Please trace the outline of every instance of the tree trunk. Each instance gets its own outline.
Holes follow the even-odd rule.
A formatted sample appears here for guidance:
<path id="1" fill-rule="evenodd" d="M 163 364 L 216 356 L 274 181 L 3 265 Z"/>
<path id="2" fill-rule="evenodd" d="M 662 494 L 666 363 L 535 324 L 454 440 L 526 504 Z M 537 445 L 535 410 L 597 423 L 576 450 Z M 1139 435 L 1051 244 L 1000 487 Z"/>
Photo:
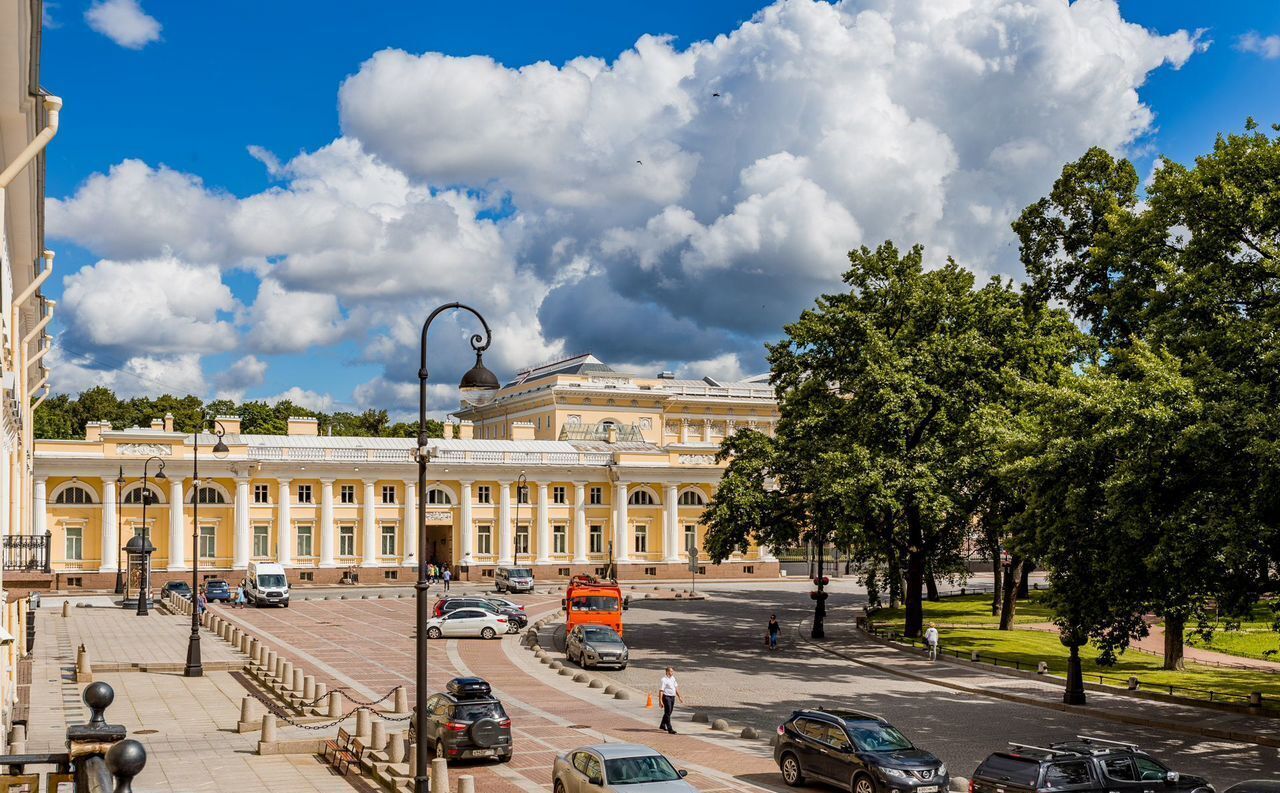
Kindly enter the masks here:
<path id="1" fill-rule="evenodd" d="M 1000 615 L 1002 596 L 1002 567 L 998 548 L 992 550 L 993 558 L 992 562 L 993 576 L 993 594 L 991 612 L 993 617 Z"/>
<path id="2" fill-rule="evenodd" d="M 1180 670 L 1184 668 L 1184 649 L 1185 617 L 1166 615 L 1164 629 L 1164 657 L 1163 670 Z"/>
<path id="3" fill-rule="evenodd" d="M 924 579 L 928 601 L 937 603 L 940 599 L 938 588 L 935 577 L 930 569 L 926 573 Z"/>
<path id="4" fill-rule="evenodd" d="M 1015 589 L 1024 565 L 1019 557 L 1013 556 L 1011 560 L 1011 565 L 1003 581 L 1002 600 L 1000 616 L 999 629 L 1003 631 L 1012 630 L 1015 617 L 1017 600 L 1015 596 Z"/>
<path id="5" fill-rule="evenodd" d="M 1070 654 L 1068 663 L 1067 678 L 1064 694 L 1064 703 L 1071 705 L 1086 705 L 1086 696 L 1083 682 L 1082 665 L 1079 653 L 1079 645 L 1072 644 L 1070 648 Z"/>
<path id="6" fill-rule="evenodd" d="M 907 551 L 906 577 L 904 598 L 905 602 L 905 625 L 904 632 L 907 637 L 912 638 L 921 636 L 923 625 L 923 611 L 922 588 L 924 581 L 926 561 L 923 545 L 922 531 L 918 510 L 913 506 L 907 508 L 907 519 L 909 527 L 909 537 Z"/>
<path id="7" fill-rule="evenodd" d="M 1024 560 L 1021 571 L 1017 597 L 1022 600 L 1026 600 L 1030 598 L 1030 593 L 1029 576 L 1035 569 L 1035 563 L 1029 560 Z"/>

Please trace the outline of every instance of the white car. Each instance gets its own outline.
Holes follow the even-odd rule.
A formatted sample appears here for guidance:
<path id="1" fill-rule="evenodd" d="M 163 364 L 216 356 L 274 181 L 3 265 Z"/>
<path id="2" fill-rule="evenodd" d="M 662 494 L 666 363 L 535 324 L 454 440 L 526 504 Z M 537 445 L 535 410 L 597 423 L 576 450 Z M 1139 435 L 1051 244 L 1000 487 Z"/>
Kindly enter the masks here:
<path id="1" fill-rule="evenodd" d="M 676 769 L 665 756 L 653 749 L 642 745 L 609 743 L 580 747 L 555 758 L 553 769 L 554 793 L 696 793 L 696 788 L 685 781 L 686 771 Z"/>
<path id="2" fill-rule="evenodd" d="M 460 608 L 439 617 L 432 617 L 427 621 L 426 630 L 428 638 L 435 639 L 445 637 L 476 637 L 491 639 L 508 632 L 508 619 L 504 616 L 477 608 Z"/>

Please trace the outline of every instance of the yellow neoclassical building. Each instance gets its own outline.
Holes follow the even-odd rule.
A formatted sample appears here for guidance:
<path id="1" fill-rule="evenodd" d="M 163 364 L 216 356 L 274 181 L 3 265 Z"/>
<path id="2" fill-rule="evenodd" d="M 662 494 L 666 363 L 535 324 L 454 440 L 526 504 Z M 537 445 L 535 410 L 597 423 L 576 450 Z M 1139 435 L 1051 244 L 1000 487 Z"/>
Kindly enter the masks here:
<path id="1" fill-rule="evenodd" d="M 362 583 L 412 579 L 418 559 L 451 566 L 460 578 L 477 580 L 507 565 L 532 566 L 540 579 L 601 572 L 612 560 L 623 580 L 688 576 L 688 547 L 703 547 L 701 517 L 723 470 L 714 457 L 724 439 L 742 426 L 770 432 L 777 416 L 772 390 L 763 379 L 727 383 L 627 375 L 587 354 L 522 372 L 484 405 L 463 404 L 441 438 L 430 441 L 424 515 L 428 528 L 426 546 L 418 548 L 417 446 L 414 439 L 321 436 L 314 419 L 290 419 L 287 436 L 241 434 L 237 418 L 220 417 L 230 453 L 218 460 L 209 453 L 215 437 L 202 436 L 199 486 L 192 479 L 193 436 L 173 431 L 171 418 L 155 419 L 148 428 L 118 428 L 91 422 L 83 440 L 38 441 L 34 485 L 35 532 L 51 531 L 54 569 L 62 588 L 113 586 L 123 544 L 147 526 L 157 580 L 188 573 L 195 552 L 202 568 L 227 577 L 254 561 L 276 561 L 292 568 L 295 582 L 330 583 L 352 570 Z M 754 548 L 740 557 L 700 568 L 703 574 L 722 577 L 777 576 L 778 564 L 766 549 Z M 164 480 L 150 479 L 151 500 L 143 517 L 142 465 L 149 458 L 152 477 L 163 462 Z M 198 532 L 192 522 L 192 498 L 199 500 Z"/>

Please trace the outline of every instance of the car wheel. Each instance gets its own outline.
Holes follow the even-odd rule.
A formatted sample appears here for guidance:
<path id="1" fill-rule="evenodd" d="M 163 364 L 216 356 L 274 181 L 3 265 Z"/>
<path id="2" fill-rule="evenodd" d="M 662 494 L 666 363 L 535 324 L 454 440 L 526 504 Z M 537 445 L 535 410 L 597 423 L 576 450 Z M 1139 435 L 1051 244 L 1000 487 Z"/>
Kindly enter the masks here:
<path id="1" fill-rule="evenodd" d="M 440 628 L 436 627 L 430 627 L 427 631 L 428 638 L 433 639 L 437 639 L 441 638 L 442 634 Z"/>
<path id="2" fill-rule="evenodd" d="M 480 636 L 484 639 L 493 639 L 496 635 L 496 631 L 491 627 L 486 626 L 482 630 Z"/>
<path id="3" fill-rule="evenodd" d="M 556 779 L 554 787 L 554 793 L 566 793 L 566 790 L 562 781 Z"/>
<path id="4" fill-rule="evenodd" d="M 514 623 L 509 623 L 506 633 L 509 634 L 514 634 L 519 632 L 520 628 Z"/>
<path id="5" fill-rule="evenodd" d="M 784 782 L 789 786 L 793 787 L 803 785 L 805 780 L 800 763 L 797 756 L 793 753 L 787 752 L 781 757 L 780 767 Z"/>
<path id="6" fill-rule="evenodd" d="M 511 754 L 501 755 L 497 758 L 499 763 L 509 763 L 513 757 L 513 753 L 509 753 Z"/>
<path id="7" fill-rule="evenodd" d="M 864 773 L 858 773 L 853 776 L 850 788 L 853 793 L 876 793 L 876 786 L 874 780 L 868 775 Z"/>

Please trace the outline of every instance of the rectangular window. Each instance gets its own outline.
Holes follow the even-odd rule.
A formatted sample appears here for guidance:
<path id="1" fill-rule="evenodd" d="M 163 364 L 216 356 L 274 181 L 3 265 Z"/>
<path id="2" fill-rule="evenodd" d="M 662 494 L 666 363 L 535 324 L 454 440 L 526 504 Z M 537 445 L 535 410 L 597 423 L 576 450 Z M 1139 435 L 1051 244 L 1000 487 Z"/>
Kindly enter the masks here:
<path id="1" fill-rule="evenodd" d="M 487 485 L 481 485 L 476 488 L 476 502 L 482 504 L 491 504 L 492 500 L 491 487 Z"/>
<path id="2" fill-rule="evenodd" d="M 641 525 L 633 526 L 634 533 L 633 537 L 634 545 L 634 552 L 639 553 L 647 553 L 647 526 Z"/>
<path id="3" fill-rule="evenodd" d="M 516 486 L 517 498 L 517 504 L 530 504 L 530 487 L 526 484 L 522 486 L 518 485 Z"/>
<path id="4" fill-rule="evenodd" d="M 298 503 L 301 504 L 309 504 L 313 503 L 312 498 L 312 486 L 308 484 L 306 485 L 298 485 L 297 489 Z"/>
<path id="5" fill-rule="evenodd" d="M 492 530 L 490 526 L 486 525 L 481 525 L 477 527 L 477 554 L 484 556 L 488 556 L 492 554 Z"/>
<path id="6" fill-rule="evenodd" d="M 199 553 L 201 558 L 210 559 L 214 558 L 216 554 L 216 527 L 212 526 L 201 526 L 199 536 Z"/>
<path id="7" fill-rule="evenodd" d="M 394 525 L 383 525 L 381 528 L 381 555 L 385 557 L 391 557 L 396 555 L 396 541 L 397 527 Z"/>
<path id="8" fill-rule="evenodd" d="M 599 505 L 603 504 L 603 488 L 599 487 L 591 487 L 589 493 L 589 503 L 592 505 Z"/>
<path id="9" fill-rule="evenodd" d="M 519 555 L 525 555 L 529 554 L 529 527 L 526 525 L 517 525 L 514 539 L 515 545 L 515 553 Z"/>
<path id="10" fill-rule="evenodd" d="M 559 505 L 567 504 L 567 497 L 566 488 L 563 486 L 554 486 L 552 489 L 552 503 Z"/>
<path id="11" fill-rule="evenodd" d="M 313 555 L 313 534 L 311 525 L 299 525 L 295 527 L 296 545 L 296 555 L 299 557 L 309 557 Z"/>
<path id="12" fill-rule="evenodd" d="M 552 531 L 552 552 L 555 554 L 567 554 L 567 528 L 563 525 L 554 525 Z"/>
<path id="13" fill-rule="evenodd" d="M 684 546 L 686 551 L 696 548 L 697 542 L 697 535 L 696 526 L 691 524 L 686 524 L 684 527 Z"/>
<path id="14" fill-rule="evenodd" d="M 595 554 L 603 553 L 603 528 L 599 525 L 591 525 L 589 531 L 589 552 Z"/>
<path id="15" fill-rule="evenodd" d="M 254 487 L 254 504 L 266 504 L 270 503 L 269 492 L 269 486 L 265 484 L 256 484 Z"/>
<path id="16" fill-rule="evenodd" d="M 397 504 L 396 493 L 396 487 L 393 485 L 383 485 L 381 489 L 381 504 Z"/>
<path id="17" fill-rule="evenodd" d="M 340 485 L 340 504 L 355 504 L 355 485 Z"/>
<path id="18" fill-rule="evenodd" d="M 269 556 L 269 537 L 270 527 L 267 525 L 255 525 L 253 528 L 253 542 L 252 555 L 256 558 L 264 558 Z"/>
<path id="19" fill-rule="evenodd" d="M 69 561 L 79 561 L 83 560 L 83 527 L 67 527 L 65 531 L 65 559 Z"/>
<path id="20" fill-rule="evenodd" d="M 339 556 L 350 557 L 355 556 L 355 527 L 351 525 L 339 526 Z"/>
<path id="21" fill-rule="evenodd" d="M 298 574 L 300 581 L 310 582 L 314 582 L 314 573 L 310 571 L 300 571 Z"/>

